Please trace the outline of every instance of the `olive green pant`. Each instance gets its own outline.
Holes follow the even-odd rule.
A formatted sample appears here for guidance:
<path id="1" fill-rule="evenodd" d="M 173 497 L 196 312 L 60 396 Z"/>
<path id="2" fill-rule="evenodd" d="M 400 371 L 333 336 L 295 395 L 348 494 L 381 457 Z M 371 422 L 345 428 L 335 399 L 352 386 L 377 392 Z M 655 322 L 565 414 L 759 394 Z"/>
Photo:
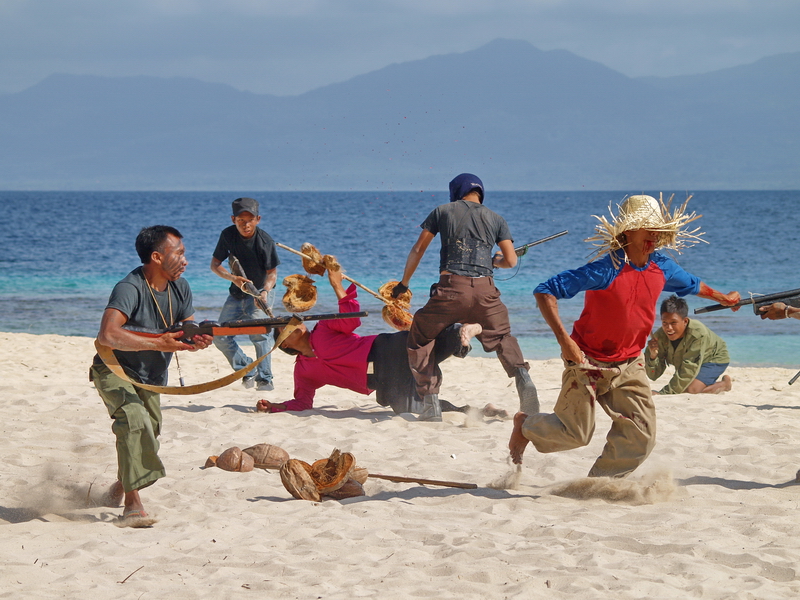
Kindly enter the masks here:
<path id="1" fill-rule="evenodd" d="M 589 472 L 590 477 L 602 476 L 621 477 L 631 473 L 646 459 L 655 445 L 656 427 L 655 408 L 642 357 L 607 364 L 589 358 L 579 365 L 565 362 L 565 369 L 562 376 L 562 388 L 552 414 L 530 415 L 523 423 L 522 431 L 540 453 L 557 452 L 585 446 L 591 441 L 595 428 L 595 407 L 598 403 L 613 421 L 607 435 L 605 447 Z"/>
<path id="2" fill-rule="evenodd" d="M 166 475 L 164 466 L 157 454 L 160 446 L 158 439 L 161 429 L 162 419 L 159 394 L 136 387 L 113 374 L 105 365 L 92 365 L 90 372 L 90 376 L 113 421 L 112 430 L 116 437 L 116 447 L 118 463 L 118 478 L 121 482 L 126 493 L 146 487 Z"/>

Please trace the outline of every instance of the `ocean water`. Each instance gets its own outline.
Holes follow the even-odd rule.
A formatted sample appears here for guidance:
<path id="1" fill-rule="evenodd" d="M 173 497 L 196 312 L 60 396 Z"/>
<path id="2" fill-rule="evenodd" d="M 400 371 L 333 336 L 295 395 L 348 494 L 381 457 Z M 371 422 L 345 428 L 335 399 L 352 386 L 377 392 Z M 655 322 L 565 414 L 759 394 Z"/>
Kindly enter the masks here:
<path id="1" fill-rule="evenodd" d="M 193 287 L 197 320 L 217 318 L 229 285 L 208 269 L 219 232 L 230 224 L 230 202 L 238 196 L 252 196 L 261 202 L 262 226 L 277 241 L 297 249 L 304 242 L 312 242 L 321 252 L 336 255 L 348 275 L 371 289 L 401 276 L 407 253 L 419 234 L 419 225 L 432 208 L 448 200 L 446 192 L 0 192 L 4 216 L 0 224 L 0 331 L 95 336 L 106 300 L 114 284 L 138 264 L 133 242 L 141 227 L 157 224 L 173 225 L 183 232 L 189 263 L 185 276 Z M 680 265 L 721 291 L 738 290 L 743 296 L 800 288 L 796 267 L 799 231 L 791 215 L 800 203 L 800 191 L 703 191 L 695 193 L 688 207 L 703 216 L 698 222 L 708 241 L 675 255 Z M 511 314 L 512 328 L 527 358 L 555 358 L 560 352 L 532 297 L 533 287 L 554 273 L 583 264 L 592 250 L 584 240 L 591 235 L 596 219 L 624 197 L 626 192 L 489 192 L 486 205 L 507 218 L 517 246 L 566 229 L 570 234 L 533 248 L 516 269 L 496 271 L 496 283 Z M 800 323 L 793 321 L 763 322 L 746 306 L 737 314 L 726 311 L 697 316 L 727 341 L 734 364 L 800 367 Z M 410 285 L 414 295 L 412 310 L 424 304 L 429 286 L 437 279 L 439 242 L 434 240 Z M 365 335 L 389 330 L 380 317 L 381 303 L 361 290 L 362 306 L 371 312 L 361 329 Z M 299 257 L 280 249 L 279 281 L 286 275 L 303 272 Z M 334 311 L 335 298 L 323 279 L 318 286 L 320 298 L 314 312 Z M 565 323 L 578 318 L 583 298 L 560 301 L 560 312 Z M 689 296 L 690 310 L 710 303 Z M 678 191 L 675 199 L 682 201 L 688 194 Z M 658 196 L 657 190 L 633 190 Z M 276 313 L 285 313 L 278 300 Z"/>

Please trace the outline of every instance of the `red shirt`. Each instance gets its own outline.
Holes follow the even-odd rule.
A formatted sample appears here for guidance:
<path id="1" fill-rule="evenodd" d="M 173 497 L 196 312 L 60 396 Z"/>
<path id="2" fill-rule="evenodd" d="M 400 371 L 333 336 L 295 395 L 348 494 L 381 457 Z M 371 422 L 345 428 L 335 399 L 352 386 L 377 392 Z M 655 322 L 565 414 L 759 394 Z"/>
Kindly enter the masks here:
<path id="1" fill-rule="evenodd" d="M 307 410 L 312 408 L 316 390 L 326 385 L 332 385 L 362 394 L 369 394 L 373 391 L 367 387 L 367 359 L 376 335 L 362 337 L 353 332 L 362 324 L 359 318 L 319 321 L 310 334 L 309 341 L 316 357 L 297 356 L 294 369 L 294 398 L 284 403 L 272 403 L 270 412 L 298 411 Z M 361 310 L 357 298 L 356 287 L 352 285 L 347 289 L 347 293 L 339 302 L 339 312 L 357 312 Z"/>

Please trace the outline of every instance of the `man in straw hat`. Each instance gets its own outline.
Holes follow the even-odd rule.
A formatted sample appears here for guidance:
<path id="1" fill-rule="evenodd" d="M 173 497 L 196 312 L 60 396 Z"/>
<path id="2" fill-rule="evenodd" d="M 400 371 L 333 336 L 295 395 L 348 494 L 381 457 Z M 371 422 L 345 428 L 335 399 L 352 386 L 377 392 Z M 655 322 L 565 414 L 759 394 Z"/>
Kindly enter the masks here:
<path id="1" fill-rule="evenodd" d="M 432 211 L 421 225 L 422 231 L 408 256 L 401 282 L 393 290 L 394 298 L 406 291 L 410 280 L 429 245 L 437 234 L 441 233 L 440 278 L 432 289 L 430 299 L 414 316 L 408 340 L 409 363 L 417 385 L 417 390 L 425 405 L 419 420 L 442 421 L 438 395 L 441 381 L 431 357 L 436 337 L 448 327 L 456 323 L 478 323 L 483 329 L 477 337 L 486 352 L 495 352 L 508 376 L 514 377 L 522 408 L 531 412 L 538 411 L 538 396 L 516 338 L 512 336 L 507 309 L 500 299 L 500 291 L 494 286 L 493 273 L 494 268 L 513 268 L 518 263 L 511 235 L 505 219 L 484 206 L 484 188 L 480 178 L 464 172 L 450 182 L 450 203 L 441 205 Z M 493 256 L 492 249 L 496 244 L 501 251 Z"/>
<path id="2" fill-rule="evenodd" d="M 654 448 L 656 430 L 655 407 L 641 354 L 654 324 L 657 298 L 663 290 L 681 295 L 693 294 L 731 306 L 740 300 L 737 292 L 722 294 L 685 271 L 671 258 L 657 251 L 661 248 L 681 249 L 699 240 L 698 230 L 688 231 L 684 227 L 699 216 L 685 213 L 686 202 L 672 213 L 664 203 L 644 194 L 627 197 L 618 207 L 618 214 L 609 221 L 604 217 L 597 217 L 600 222 L 591 241 L 596 246 L 595 260 L 575 270 L 565 271 L 538 285 L 534 291 L 538 306 L 560 345 L 565 366 L 561 390 L 552 414 L 518 412 L 515 416 L 509 447 L 513 461 L 519 464 L 529 440 L 541 453 L 557 452 L 587 445 L 591 440 L 595 426 L 595 406 L 599 404 L 613 420 L 605 448 L 589 472 L 589 476 L 625 476 L 638 467 Z M 558 311 L 558 300 L 573 297 L 581 291 L 586 291 L 583 311 L 569 335 L 562 323 Z"/>
<path id="3" fill-rule="evenodd" d="M 355 332 L 361 322 L 359 318 L 319 321 L 311 332 L 302 324 L 280 346 L 282 351 L 297 356 L 294 368 L 294 398 L 286 402 L 274 402 L 259 400 L 256 407 L 259 412 L 303 411 L 311 409 L 317 390 L 328 384 L 367 395 L 376 392 L 376 401 L 383 406 L 390 406 L 395 413 L 420 413 L 422 400 L 415 394 L 413 378 L 409 369 L 406 351 L 407 331 L 359 337 Z M 472 337 L 480 331 L 480 326 L 472 324 L 450 327 L 437 338 L 435 352 L 436 364 L 451 356 L 464 357 L 471 349 L 469 343 Z M 338 310 L 343 313 L 360 311 L 356 285 L 351 285 L 346 291 L 342 283 L 342 270 L 327 269 L 329 281 L 338 300 Z M 465 412 L 466 408 L 443 402 L 444 410 Z M 486 416 L 501 416 L 495 407 L 488 405 L 483 411 Z M 276 339 L 281 329 L 277 328 L 273 332 Z"/>
<path id="4" fill-rule="evenodd" d="M 156 337 L 144 337 L 125 329 L 125 325 L 154 329 L 168 328 L 178 322 L 193 319 L 192 295 L 188 283 L 181 277 L 188 263 L 181 234 L 169 225 L 143 228 L 136 238 L 135 248 L 143 264 L 115 285 L 105 309 L 97 338 L 98 342 L 113 349 L 117 360 L 129 376 L 145 384 L 164 386 L 167 382 L 167 370 L 174 352 L 186 350 L 193 351 L 208 347 L 212 342 L 212 336 L 196 335 L 191 345 L 180 341 L 183 332 L 169 332 Z M 124 498 L 123 524 L 135 527 L 150 524 L 138 492 L 166 475 L 158 453 L 162 419 L 159 394 L 133 385 L 116 376 L 96 354 L 89 374 L 113 421 L 112 430 L 115 435 L 118 464 L 118 480 L 105 495 L 104 504 L 115 508 Z"/>

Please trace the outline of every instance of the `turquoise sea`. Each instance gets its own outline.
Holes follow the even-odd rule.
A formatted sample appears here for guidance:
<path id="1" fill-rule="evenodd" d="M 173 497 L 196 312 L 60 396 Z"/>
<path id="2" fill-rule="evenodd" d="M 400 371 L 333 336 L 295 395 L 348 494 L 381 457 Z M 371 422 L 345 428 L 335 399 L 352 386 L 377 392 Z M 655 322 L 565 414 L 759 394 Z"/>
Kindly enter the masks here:
<path id="1" fill-rule="evenodd" d="M 208 265 L 220 231 L 230 224 L 230 202 L 238 196 L 252 196 L 262 204 L 262 227 L 278 241 L 294 248 L 310 241 L 324 253 L 335 254 L 349 275 L 375 291 L 383 282 L 400 278 L 408 251 L 419 234 L 419 225 L 432 208 L 448 200 L 446 192 L 232 192 L 0 192 L 4 216 L 0 224 L 0 331 L 95 336 L 104 304 L 114 284 L 138 264 L 133 242 L 140 228 L 158 223 L 175 226 L 183 233 L 190 263 L 185 275 L 194 290 L 197 319 L 216 318 L 227 293 L 227 283 L 211 273 Z M 708 241 L 675 256 L 682 266 L 722 292 L 736 289 L 744 296 L 800 288 L 797 267 L 800 232 L 792 215 L 800 204 L 800 191 L 695 191 L 689 208 L 704 216 L 698 222 Z M 609 205 L 621 201 L 627 192 L 488 192 L 486 205 L 507 218 L 517 245 L 567 229 L 570 234 L 536 247 L 522 259 L 518 269 L 497 271 L 496 280 L 511 314 L 512 327 L 528 359 L 556 358 L 560 351 L 536 307 L 531 293 L 536 284 L 554 273 L 583 264 L 592 250 L 583 240 L 592 234 L 594 215 L 607 214 Z M 697 316 L 727 341 L 734 365 L 800 367 L 800 321 L 762 322 L 747 306 L 736 314 L 727 311 Z M 429 287 L 437 279 L 438 239 L 430 248 L 412 282 L 415 309 L 423 304 Z M 380 317 L 381 302 L 361 291 L 362 306 L 373 314 L 364 321 L 363 334 L 389 330 Z M 279 278 L 302 271 L 299 258 L 280 249 Z M 576 319 L 582 306 L 581 297 L 559 303 L 564 322 Z M 322 281 L 316 312 L 333 311 L 334 296 Z M 692 309 L 709 303 L 691 296 L 687 299 Z M 686 199 L 687 191 L 676 191 L 676 201 Z M 658 196 L 658 190 L 629 190 Z"/>

